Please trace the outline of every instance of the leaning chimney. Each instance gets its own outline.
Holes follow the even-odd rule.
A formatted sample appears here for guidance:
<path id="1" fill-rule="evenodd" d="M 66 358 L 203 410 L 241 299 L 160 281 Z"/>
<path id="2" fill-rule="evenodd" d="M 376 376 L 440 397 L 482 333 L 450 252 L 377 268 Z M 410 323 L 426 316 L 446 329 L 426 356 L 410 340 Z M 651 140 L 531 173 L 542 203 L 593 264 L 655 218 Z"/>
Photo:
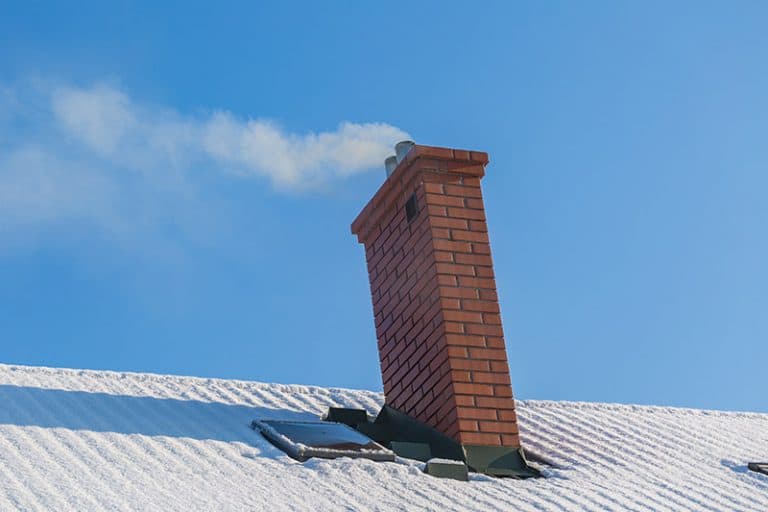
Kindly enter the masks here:
<path id="1" fill-rule="evenodd" d="M 522 456 L 499 307 L 480 183 L 488 158 L 487 153 L 417 145 L 407 141 L 397 144 L 397 166 L 352 224 L 351 229 L 365 247 L 386 405 L 438 431 L 461 445 L 471 467 L 482 467 L 507 457 Z"/>

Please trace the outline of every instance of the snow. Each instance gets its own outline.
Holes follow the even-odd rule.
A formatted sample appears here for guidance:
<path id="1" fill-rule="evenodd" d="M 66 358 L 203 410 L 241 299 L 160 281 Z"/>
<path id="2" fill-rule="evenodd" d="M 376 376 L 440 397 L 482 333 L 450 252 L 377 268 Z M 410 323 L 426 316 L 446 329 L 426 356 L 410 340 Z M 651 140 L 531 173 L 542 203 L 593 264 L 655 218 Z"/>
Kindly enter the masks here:
<path id="1" fill-rule="evenodd" d="M 252 428 L 254 426 L 268 437 L 285 447 L 292 447 L 299 456 L 303 458 L 307 453 L 311 453 L 317 447 L 325 456 L 336 457 L 367 455 L 373 460 L 394 460 L 396 456 L 393 452 L 373 441 L 366 436 L 344 424 L 337 425 L 347 431 L 345 435 L 350 442 L 358 443 L 359 447 L 355 449 L 340 449 L 324 446 L 315 447 L 306 445 L 284 435 L 263 419 L 257 419 L 252 422 Z M 291 422 L 297 424 L 319 425 L 326 427 L 330 425 L 324 421 L 317 419 L 310 422 Z M 363 447 L 366 445 L 375 445 L 373 449 Z"/>
<path id="2" fill-rule="evenodd" d="M 521 481 L 472 475 L 469 483 L 435 478 L 421 473 L 422 464 L 400 458 L 390 464 L 356 459 L 294 461 L 249 427 L 253 419 L 316 420 L 329 406 L 365 408 L 374 415 L 382 404 L 382 396 L 375 392 L 184 377 L 0 365 L 0 510 L 361 510 L 666 510 L 745 511 L 768 510 L 768 476 L 747 470 L 747 462 L 768 460 L 768 414 L 725 412 L 603 404 L 533 401 L 517 401 L 523 442 L 535 462 L 547 477 Z"/>
<path id="3" fill-rule="evenodd" d="M 450 459 L 436 458 L 432 458 L 427 461 L 427 463 L 447 465 L 456 465 L 463 466 L 464 464 L 463 462 Z"/>

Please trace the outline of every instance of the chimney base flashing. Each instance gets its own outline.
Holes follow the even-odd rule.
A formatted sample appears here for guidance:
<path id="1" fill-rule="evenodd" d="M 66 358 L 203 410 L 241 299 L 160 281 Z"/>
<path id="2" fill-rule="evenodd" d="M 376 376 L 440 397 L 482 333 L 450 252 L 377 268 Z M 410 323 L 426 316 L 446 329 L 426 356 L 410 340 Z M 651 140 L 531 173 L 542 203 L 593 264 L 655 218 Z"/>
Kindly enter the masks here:
<path id="1" fill-rule="evenodd" d="M 492 446 L 462 444 L 446 436 L 437 430 L 408 415 L 385 404 L 374 421 L 367 421 L 348 425 L 395 452 L 399 456 L 427 462 L 433 458 L 453 460 L 465 463 L 470 471 L 497 477 L 526 478 L 542 476 L 538 470 L 528 465 L 522 449 L 518 447 Z M 333 418 L 333 414 L 329 412 L 325 418 Z M 361 414 L 359 418 L 365 417 Z"/>
<path id="2" fill-rule="evenodd" d="M 517 448 L 498 446 L 462 445 L 466 464 L 476 472 L 498 477 L 527 478 L 541 476 L 539 471 L 528 465 L 522 448 Z"/>

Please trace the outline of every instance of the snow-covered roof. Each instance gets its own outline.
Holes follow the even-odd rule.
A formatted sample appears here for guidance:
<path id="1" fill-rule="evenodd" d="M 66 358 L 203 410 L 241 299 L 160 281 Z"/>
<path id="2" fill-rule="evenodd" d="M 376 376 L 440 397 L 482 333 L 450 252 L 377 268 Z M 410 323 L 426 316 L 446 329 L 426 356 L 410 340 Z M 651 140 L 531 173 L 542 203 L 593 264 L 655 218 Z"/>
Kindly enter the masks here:
<path id="1" fill-rule="evenodd" d="M 362 407 L 374 414 L 382 404 L 382 396 L 375 392 L 145 374 L 69 370 L 0 365 L 0 510 L 404 510 L 719 510 L 768 510 L 768 477 L 748 470 L 748 461 L 768 459 L 768 414 L 719 412 L 669 408 L 562 402 L 517 401 L 524 446 L 552 464 L 541 466 L 547 478 L 523 480 L 497 479 L 474 474 L 468 482 L 439 479 L 421 473 L 421 463 L 400 459 L 392 464 L 354 459 L 293 461 L 248 426 L 254 418 L 311 419 L 331 406 Z"/>

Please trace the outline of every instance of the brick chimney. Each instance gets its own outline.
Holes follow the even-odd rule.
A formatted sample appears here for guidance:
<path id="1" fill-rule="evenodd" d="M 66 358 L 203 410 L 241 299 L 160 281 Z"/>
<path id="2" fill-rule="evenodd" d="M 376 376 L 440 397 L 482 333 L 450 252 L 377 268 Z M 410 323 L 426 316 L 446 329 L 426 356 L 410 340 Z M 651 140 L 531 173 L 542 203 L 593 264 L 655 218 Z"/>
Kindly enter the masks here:
<path id="1" fill-rule="evenodd" d="M 353 223 L 351 229 L 365 247 L 370 282 L 383 383 L 387 405 L 434 428 L 464 446 L 518 448 L 520 444 L 480 183 L 488 158 L 487 153 L 417 145 L 413 145 Z"/>

